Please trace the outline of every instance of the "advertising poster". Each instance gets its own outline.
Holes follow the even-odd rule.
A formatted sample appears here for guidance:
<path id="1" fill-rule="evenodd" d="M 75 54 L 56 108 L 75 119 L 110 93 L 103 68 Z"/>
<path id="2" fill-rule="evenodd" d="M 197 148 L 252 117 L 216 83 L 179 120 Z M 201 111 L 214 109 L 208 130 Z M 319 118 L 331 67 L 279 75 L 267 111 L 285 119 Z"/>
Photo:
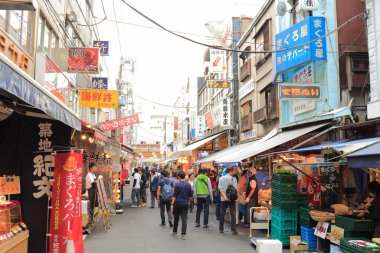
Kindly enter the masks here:
<path id="1" fill-rule="evenodd" d="M 117 108 L 118 106 L 119 91 L 100 90 L 82 89 L 81 89 L 79 91 L 79 105 L 80 107 L 101 108 Z"/>
<path id="2" fill-rule="evenodd" d="M 92 88 L 96 89 L 107 90 L 108 88 L 108 78 L 104 77 L 92 77 L 92 82 L 91 80 Z"/>
<path id="3" fill-rule="evenodd" d="M 77 73 L 87 73 L 92 74 L 99 73 L 99 48 L 69 48 L 68 57 L 68 72 Z"/>
<path id="4" fill-rule="evenodd" d="M 62 253 L 71 252 L 82 253 L 84 252 L 82 230 L 82 209 L 81 201 L 82 181 L 82 164 L 83 154 L 71 152 L 69 153 L 56 153 L 55 160 L 54 181 L 51 201 L 52 205 L 50 220 L 50 235 L 49 253 Z"/>
<path id="5" fill-rule="evenodd" d="M 101 49 L 100 50 L 100 56 L 108 56 L 109 54 L 109 41 L 93 41 L 93 47 Z"/>

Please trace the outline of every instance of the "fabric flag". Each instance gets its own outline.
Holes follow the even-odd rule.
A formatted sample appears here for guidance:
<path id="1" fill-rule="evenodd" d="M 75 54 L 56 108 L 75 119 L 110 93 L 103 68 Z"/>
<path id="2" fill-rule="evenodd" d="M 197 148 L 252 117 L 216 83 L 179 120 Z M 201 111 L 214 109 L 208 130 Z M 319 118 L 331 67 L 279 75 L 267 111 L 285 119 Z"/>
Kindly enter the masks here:
<path id="1" fill-rule="evenodd" d="M 71 152 L 72 153 L 56 153 L 55 160 L 54 180 L 52 198 L 52 208 L 50 220 L 50 238 L 49 253 L 66 253 L 66 249 L 75 249 L 75 253 L 83 253 L 84 251 L 83 245 L 82 226 L 81 194 L 82 186 L 82 164 L 83 154 Z"/>

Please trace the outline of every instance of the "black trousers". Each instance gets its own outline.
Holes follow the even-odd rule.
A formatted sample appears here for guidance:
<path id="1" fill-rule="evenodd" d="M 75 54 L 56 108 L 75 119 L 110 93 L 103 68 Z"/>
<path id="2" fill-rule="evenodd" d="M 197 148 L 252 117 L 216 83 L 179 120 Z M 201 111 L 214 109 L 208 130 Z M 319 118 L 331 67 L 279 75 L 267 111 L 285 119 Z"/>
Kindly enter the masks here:
<path id="1" fill-rule="evenodd" d="M 166 209 L 168 216 L 168 221 L 171 222 L 172 222 L 171 204 L 171 201 L 165 202 L 164 203 L 161 199 L 160 201 L 160 209 L 161 223 L 164 224 L 165 224 L 165 209 Z"/>
<path id="2" fill-rule="evenodd" d="M 221 203 L 221 207 L 219 223 L 219 230 L 222 231 L 224 230 L 225 215 L 228 207 L 230 211 L 231 220 L 230 218 L 231 224 L 231 231 L 235 231 L 236 229 L 236 201 L 222 201 Z"/>
<path id="3" fill-rule="evenodd" d="M 94 211 L 95 203 L 95 195 L 96 193 L 94 188 L 89 188 L 91 189 L 87 189 L 88 193 L 89 207 L 89 222 L 91 223 L 93 220 Z"/>
<path id="4" fill-rule="evenodd" d="M 179 218 L 181 217 L 182 225 L 181 233 L 182 235 L 186 235 L 187 225 L 187 221 L 189 208 L 189 204 L 187 203 L 175 203 L 173 211 L 174 217 L 174 222 L 173 233 L 177 233 L 177 230 L 179 222 Z"/>

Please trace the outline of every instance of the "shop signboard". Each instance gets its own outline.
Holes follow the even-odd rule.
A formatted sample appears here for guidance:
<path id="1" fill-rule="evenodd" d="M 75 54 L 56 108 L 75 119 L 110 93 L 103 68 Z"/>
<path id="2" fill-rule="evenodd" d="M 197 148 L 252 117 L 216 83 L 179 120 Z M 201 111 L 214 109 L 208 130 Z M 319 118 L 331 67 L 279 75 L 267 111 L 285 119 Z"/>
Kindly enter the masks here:
<path id="1" fill-rule="evenodd" d="M 195 116 L 196 121 L 195 128 L 195 136 L 193 137 L 199 138 L 204 136 L 204 132 L 206 129 L 206 127 L 205 116 L 201 115 L 197 115 L 199 116 Z"/>
<path id="2" fill-rule="evenodd" d="M 100 56 L 108 56 L 109 54 L 109 41 L 93 41 L 93 47 L 95 48 L 99 48 L 100 50 Z"/>
<path id="3" fill-rule="evenodd" d="M 215 49 L 210 49 L 210 64 L 209 71 L 211 74 L 220 73 L 225 73 L 227 69 L 226 65 L 226 52 L 225 50 Z"/>
<path id="4" fill-rule="evenodd" d="M 99 65 L 99 48 L 69 48 L 68 51 L 68 72 L 75 73 L 82 73 L 95 74 L 99 73 L 100 70 Z"/>
<path id="5" fill-rule="evenodd" d="M 94 89 L 107 90 L 108 88 L 108 78 L 104 77 L 92 77 L 91 84 L 92 84 L 92 88 Z"/>
<path id="6" fill-rule="evenodd" d="M 104 90 L 80 89 L 79 92 L 79 105 L 80 107 L 101 108 L 117 108 L 118 104 L 119 92 L 117 91 Z"/>
<path id="7" fill-rule="evenodd" d="M 213 120 L 212 111 L 210 111 L 206 113 L 206 121 L 207 127 L 208 129 L 212 129 L 214 128 L 214 124 Z"/>
<path id="8" fill-rule="evenodd" d="M 308 84 L 313 83 L 314 79 L 314 72 L 313 65 L 311 64 L 307 64 L 307 65 L 303 67 L 299 70 L 294 73 L 293 76 L 292 81 L 295 83 L 299 83 L 299 82 Z M 292 104 L 293 114 L 294 115 L 298 115 L 303 113 L 306 112 L 314 110 L 316 108 L 316 104 L 315 101 L 311 100 L 294 100 Z"/>
<path id="9" fill-rule="evenodd" d="M 256 129 L 253 129 L 253 130 L 245 132 L 242 132 L 240 135 L 240 141 L 245 141 L 249 139 L 251 139 L 257 137 L 256 134 Z"/>
<path id="10" fill-rule="evenodd" d="M 73 245 L 74 251 L 79 253 L 84 252 L 83 244 L 82 225 L 82 206 L 81 202 L 82 180 L 82 153 L 71 152 L 69 153 L 57 153 L 55 157 L 55 162 L 54 179 L 52 197 L 51 201 L 52 205 L 50 220 L 50 234 L 49 253 L 66 253 L 68 244 Z"/>
<path id="11" fill-rule="evenodd" d="M 30 76 L 34 78 L 34 59 L 30 56 L 10 38 L 7 34 L 0 30 L 0 52 L 2 53 L 15 64 Z"/>
<path id="12" fill-rule="evenodd" d="M 94 135 L 94 137 L 98 139 L 99 140 L 106 142 L 108 141 L 108 140 L 107 136 L 98 131 L 95 130 Z"/>
<path id="13" fill-rule="evenodd" d="M 0 195 L 6 195 L 15 194 L 19 194 L 20 192 L 20 177 L 18 176 L 3 176 L 5 177 L 0 177 Z"/>
<path id="14" fill-rule="evenodd" d="M 255 84 L 253 80 L 252 79 L 245 84 L 243 84 L 243 85 L 239 90 L 239 99 L 241 99 L 248 95 L 250 93 L 255 89 Z"/>
<path id="15" fill-rule="evenodd" d="M 126 117 L 119 118 L 101 123 L 99 124 L 101 129 L 105 132 L 117 129 L 121 129 L 125 127 L 135 125 L 135 124 L 139 124 L 139 118 L 138 114 L 134 114 Z"/>
<path id="16" fill-rule="evenodd" d="M 230 99 L 226 97 L 222 99 L 221 108 L 221 126 L 229 126 L 230 124 Z"/>
<path id="17" fill-rule="evenodd" d="M 208 80 L 207 82 L 208 88 L 229 88 L 230 86 L 230 81 L 222 80 Z"/>
<path id="18" fill-rule="evenodd" d="M 282 72 L 306 62 L 314 60 L 326 60 L 326 54 L 325 21 L 323 17 L 310 16 L 280 33 L 275 36 L 276 50 L 275 61 L 276 59 L 276 75 Z"/>
<path id="19" fill-rule="evenodd" d="M 321 87 L 320 85 L 300 84 L 280 84 L 279 87 L 279 98 L 282 100 L 321 100 Z"/>

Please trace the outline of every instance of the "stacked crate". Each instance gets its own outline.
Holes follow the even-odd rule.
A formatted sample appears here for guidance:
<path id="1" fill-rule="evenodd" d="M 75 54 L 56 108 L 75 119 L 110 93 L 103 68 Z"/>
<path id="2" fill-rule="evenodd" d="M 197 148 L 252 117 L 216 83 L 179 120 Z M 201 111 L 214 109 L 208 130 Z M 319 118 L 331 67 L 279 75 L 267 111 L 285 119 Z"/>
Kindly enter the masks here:
<path id="1" fill-rule="evenodd" d="M 358 219 L 353 217 L 341 215 L 336 215 L 336 220 L 335 225 L 340 228 L 344 228 L 344 237 L 347 238 L 364 237 L 369 239 L 372 238 L 373 230 L 374 232 L 374 227 L 373 220 L 367 219 Z"/>
<path id="2" fill-rule="evenodd" d="M 300 210 L 300 226 L 302 226 L 306 228 L 315 228 L 318 222 L 311 219 L 311 217 L 309 213 L 311 209 L 310 209 L 307 207 L 301 207 Z"/>
<path id="3" fill-rule="evenodd" d="M 315 250 L 317 247 L 317 238 L 314 234 L 314 228 L 310 228 L 302 226 L 301 227 L 301 239 L 302 241 L 307 243 L 308 245 L 310 250 Z"/>
<path id="4" fill-rule="evenodd" d="M 340 249 L 342 253 L 364 253 L 379 252 L 380 250 L 380 245 L 374 243 L 367 239 L 363 238 L 344 238 L 340 240 Z"/>
<path id="5" fill-rule="evenodd" d="M 272 238 L 280 240 L 284 246 L 290 246 L 290 236 L 297 235 L 297 229 L 298 225 L 297 218 L 297 175 L 293 174 L 272 174 L 272 207 L 271 226 L 271 230 Z"/>

